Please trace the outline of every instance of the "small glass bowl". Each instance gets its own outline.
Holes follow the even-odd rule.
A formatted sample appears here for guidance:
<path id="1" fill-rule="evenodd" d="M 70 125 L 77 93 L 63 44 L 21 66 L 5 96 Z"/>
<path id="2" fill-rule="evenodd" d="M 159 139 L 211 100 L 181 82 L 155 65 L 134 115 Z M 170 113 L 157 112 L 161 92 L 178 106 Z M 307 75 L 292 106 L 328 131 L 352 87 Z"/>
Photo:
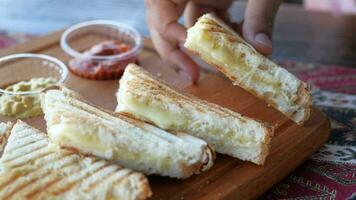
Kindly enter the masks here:
<path id="1" fill-rule="evenodd" d="M 28 81 L 34 78 L 53 78 L 57 82 L 54 84 L 63 84 L 68 76 L 68 70 L 63 62 L 57 59 L 50 56 L 39 54 L 24 53 L 22 54 L 15 54 L 7 56 L 0 58 L 0 97 L 13 97 L 17 99 L 22 99 L 35 97 L 37 99 L 42 90 L 38 91 L 22 91 L 18 92 L 14 91 L 8 91 L 4 89 L 9 86 L 17 83 L 21 81 Z M 18 118 L 28 118 L 26 117 L 15 117 Z"/>
<path id="2" fill-rule="evenodd" d="M 138 56 L 142 49 L 143 45 L 143 39 L 137 30 L 127 25 L 118 22 L 106 20 L 95 20 L 93 21 L 89 21 L 77 24 L 67 29 L 62 35 L 60 43 L 62 48 L 72 59 L 68 64 L 68 68 L 75 74 L 84 78 L 100 80 L 120 78 L 127 64 L 137 61 Z M 123 43 L 129 46 L 129 50 L 120 54 L 112 55 L 90 55 L 83 53 L 83 52 L 100 43 L 105 41 L 113 41 L 119 43 Z M 99 67 L 100 66 L 109 65 L 113 64 L 114 67 L 102 67 L 99 75 L 97 72 Z M 80 66 L 84 64 L 88 66 Z"/>
<path id="3" fill-rule="evenodd" d="M 21 53 L 23 54 L 15 54 L 7 56 L 0 58 L 0 97 L 2 94 L 11 95 L 32 95 L 41 93 L 39 91 L 23 92 L 17 92 L 5 91 L 3 88 L 12 84 L 14 84 L 20 81 L 27 81 L 33 78 L 53 78 L 60 84 L 64 83 L 68 75 L 68 70 L 63 62 L 53 57 L 41 54 Z"/>

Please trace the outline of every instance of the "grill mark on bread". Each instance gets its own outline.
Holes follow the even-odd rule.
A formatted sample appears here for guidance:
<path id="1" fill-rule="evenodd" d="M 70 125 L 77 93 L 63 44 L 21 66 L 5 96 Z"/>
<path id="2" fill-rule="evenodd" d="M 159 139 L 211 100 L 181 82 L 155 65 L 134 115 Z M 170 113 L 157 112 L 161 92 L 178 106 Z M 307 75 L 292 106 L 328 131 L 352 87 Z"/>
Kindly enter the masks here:
<path id="1" fill-rule="evenodd" d="M 44 167 L 46 167 L 47 164 L 51 164 L 53 161 L 54 160 L 57 162 L 67 159 L 69 160 L 64 162 L 69 162 L 74 159 L 74 157 L 73 155 L 69 155 L 57 156 L 54 155 L 57 155 L 53 152 L 49 152 L 45 154 L 43 154 L 40 156 L 31 160 L 18 163 L 14 165 L 14 163 L 9 163 L 10 166 L 11 164 L 11 168 L 16 168 L 20 167 L 25 166 L 29 163 L 33 163 L 38 162 L 36 163 L 40 162 L 43 166 Z M 47 158 L 47 157 L 49 157 L 48 161 Z M 50 157 L 53 156 L 56 156 L 54 157 Z"/>
<path id="2" fill-rule="evenodd" d="M 28 185 L 30 184 L 34 184 L 37 180 L 39 180 L 43 177 L 45 177 L 51 173 L 51 171 L 47 169 L 45 174 L 41 170 L 47 167 L 49 167 L 47 166 L 54 163 L 50 162 L 49 162 L 44 165 L 36 169 L 36 171 L 32 171 L 27 173 L 22 174 L 19 176 L 26 176 L 27 178 L 27 179 L 18 179 L 22 177 L 17 176 L 16 178 L 9 178 L 13 180 L 13 182 L 14 182 L 18 180 L 20 181 L 24 181 L 24 183 L 14 188 L 14 192 L 8 195 L 6 196 L 9 196 L 5 198 L 7 198 L 11 197 L 14 193 L 15 192 L 18 193 Z M 62 166 L 56 170 L 59 172 L 63 171 L 66 167 L 67 168 L 73 167 L 74 161 L 69 160 L 68 163 L 62 163 Z M 78 170 L 74 171 L 71 171 L 73 172 L 67 175 L 71 175 L 77 172 Z M 53 162 L 58 164 L 58 160 L 57 160 Z M 4 185 L 6 186 L 11 185 L 12 181 L 10 184 Z M 58 172 L 56 175 L 56 176 L 60 176 Z M 4 189 L 2 185 L 0 190 Z M 31 179 L 28 179 L 29 175 Z"/>
<path id="3" fill-rule="evenodd" d="M 128 171 L 128 172 L 119 178 L 118 178 L 114 181 L 110 183 L 113 185 L 117 185 L 119 181 L 120 182 L 127 179 L 131 174 L 135 174 L 134 173 L 133 171 Z M 99 180 L 99 181 L 89 185 L 89 187 L 85 190 L 83 190 L 88 192 L 90 191 L 98 185 L 99 185 L 104 182 L 101 180 Z M 106 177 L 105 175 L 105 179 L 109 177 L 113 174 L 117 172 L 118 171 L 120 170 L 118 168 L 117 171 L 112 172 L 112 173 L 107 175 Z"/>
<path id="4" fill-rule="evenodd" d="M 19 129 L 21 130 L 16 130 L 17 134 L 17 137 L 15 138 L 22 138 L 32 136 L 28 134 L 21 135 L 22 133 L 26 131 L 26 129 Z"/>
<path id="5" fill-rule="evenodd" d="M 26 195 L 26 198 L 31 199 L 35 199 L 34 197 L 44 191 L 48 188 L 50 188 L 52 185 L 61 180 L 60 178 L 54 178 L 54 179 L 47 183 L 44 187 L 40 187 L 32 191 Z"/>
<path id="6" fill-rule="evenodd" d="M 111 183 L 109 184 L 115 185 L 115 180 L 128 179 L 130 179 L 130 177 L 129 175 L 137 176 L 141 176 L 142 175 L 144 177 L 142 174 L 138 174 L 135 172 L 131 170 L 126 169 L 123 169 L 119 170 L 119 171 L 115 173 L 106 180 L 106 182 Z M 105 184 L 105 182 L 101 181 L 96 184 L 98 185 Z M 88 187 L 87 190 L 89 191 Z"/>
<path id="7" fill-rule="evenodd" d="M 123 178 L 117 179 L 112 182 L 113 185 L 118 185 L 124 181 L 125 180 L 127 179 L 123 179 L 126 177 L 131 177 L 129 176 L 133 175 L 133 172 L 131 171 L 129 172 L 124 176 L 123 177 Z"/>
<path id="8" fill-rule="evenodd" d="M 83 190 L 86 192 L 88 192 L 93 188 L 99 183 L 103 180 L 107 180 L 106 179 L 120 170 L 121 170 L 120 168 L 116 167 L 114 169 L 108 172 L 103 176 L 101 176 L 91 182 L 90 181 L 89 179 L 88 182 L 90 183 L 87 183 L 88 185 L 86 189 Z M 110 169 L 110 167 L 113 167 L 111 166 L 104 168 L 100 171 L 102 171 Z M 84 182 L 83 184 L 85 184 Z"/>
<path id="9" fill-rule="evenodd" d="M 33 160 L 26 160 L 19 163 L 7 162 L 9 163 L 5 162 L 3 163 L 7 164 L 13 168 L 17 168 L 27 164 L 28 163 L 30 163 L 36 159 L 31 159 Z M 42 154 L 37 157 L 44 157 L 52 154 L 54 153 L 44 153 L 46 154 Z"/>
<path id="10" fill-rule="evenodd" d="M 13 176 L 10 175 L 13 175 L 11 174 L 6 174 L 7 178 L 9 176 L 12 176 L 11 177 L 7 179 L 6 180 L 6 181 L 0 184 L 0 193 L 1 195 L 1 191 L 3 188 L 4 187 L 8 185 L 9 185 L 16 180 L 17 180 L 18 176 L 19 177 L 23 175 L 20 173 L 18 173 Z"/>
<path id="11" fill-rule="evenodd" d="M 29 180 L 24 180 L 25 182 L 19 185 L 16 185 L 16 187 L 12 189 L 12 191 L 8 194 L 6 194 L 3 198 L 4 200 L 8 199 L 12 196 L 17 192 L 19 192 L 27 186 L 34 183 L 35 182 L 40 179 L 42 178 L 40 177 L 35 177 Z M 49 174 L 51 172 L 47 172 L 43 174 L 45 176 Z M 8 190 L 5 191 L 8 192 Z M 19 180 L 18 178 L 17 180 Z M 23 180 L 22 178 L 21 180 Z"/>
<path id="12" fill-rule="evenodd" d="M 57 169 L 58 174 L 54 174 L 53 180 L 54 178 L 54 180 L 50 181 L 51 183 L 49 186 L 48 184 L 44 187 L 46 188 L 40 187 L 36 190 L 38 191 L 33 191 L 31 192 L 31 196 L 40 195 L 40 193 L 45 192 L 46 192 L 46 189 L 50 189 L 52 185 L 53 185 L 57 183 L 62 180 L 63 180 L 63 176 L 61 179 L 59 174 L 65 171 L 66 167 L 67 168 L 73 167 L 74 169 L 70 172 L 72 173 L 67 173 L 65 174 L 67 177 L 75 174 L 79 172 L 80 172 L 81 169 L 79 169 L 75 168 L 75 165 L 74 165 L 78 160 L 75 161 L 70 163 L 64 164 L 61 168 Z M 29 193 L 27 196 L 30 195 Z M 55 179 L 57 181 L 54 181 Z"/>
<path id="13" fill-rule="evenodd" d="M 78 172 L 76 177 L 72 180 L 63 179 L 64 182 L 68 182 L 65 184 L 67 185 L 61 188 L 60 186 L 58 189 L 54 189 L 54 191 L 51 191 L 51 194 L 53 194 L 57 195 L 61 193 L 63 193 L 69 190 L 77 184 L 87 178 L 94 175 L 97 171 L 99 171 L 109 165 L 107 162 L 103 162 L 99 161 L 94 163 L 88 168 L 82 170 Z M 92 167 L 96 164 L 98 164 L 97 168 L 92 169 L 91 167 Z"/>
<path id="14" fill-rule="evenodd" d="M 26 146 L 40 142 L 39 140 L 33 140 L 27 141 L 20 139 L 18 140 L 24 141 L 26 141 L 22 143 L 20 142 L 13 146 L 10 146 L 13 148 L 8 148 L 8 151 L 13 151 L 15 149 L 20 149 L 24 147 L 28 147 Z M 42 140 L 41 142 L 43 142 Z"/>
<path id="15" fill-rule="evenodd" d="M 48 145 L 44 145 L 42 146 L 37 146 L 32 149 L 29 149 L 32 151 L 28 152 L 22 152 L 22 154 L 20 156 L 16 155 L 12 156 L 9 158 L 3 159 L 3 162 L 13 162 L 18 159 L 22 159 L 20 158 L 25 157 L 27 156 L 28 159 L 32 159 L 30 158 L 36 154 L 32 154 L 35 153 L 37 153 L 41 151 L 41 150 L 45 150 L 42 148 Z M 30 154 L 27 154 L 31 152 L 34 152 Z M 14 157 L 14 156 L 18 156 L 19 157 Z"/>

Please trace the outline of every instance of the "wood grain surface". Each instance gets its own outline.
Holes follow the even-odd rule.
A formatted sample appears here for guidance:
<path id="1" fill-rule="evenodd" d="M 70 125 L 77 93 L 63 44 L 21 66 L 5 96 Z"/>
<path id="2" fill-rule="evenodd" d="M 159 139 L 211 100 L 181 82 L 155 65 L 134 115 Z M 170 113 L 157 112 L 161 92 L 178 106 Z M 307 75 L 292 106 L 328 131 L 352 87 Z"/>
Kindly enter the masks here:
<path id="1" fill-rule="evenodd" d="M 330 125 L 328 120 L 322 112 L 314 108 L 310 120 L 303 126 L 298 126 L 275 110 L 238 87 L 232 85 L 230 81 L 219 74 L 203 71 L 198 85 L 192 86 L 187 78 L 183 77 L 174 66 L 170 66 L 162 61 L 152 47 L 151 41 L 147 39 L 145 43 L 145 48 L 139 59 L 139 63 L 154 74 L 159 75 L 170 84 L 182 89 L 201 98 L 221 105 L 250 117 L 256 118 L 275 125 L 275 137 L 272 142 L 271 153 L 264 166 L 259 166 L 226 156 L 218 154 L 213 169 L 185 180 L 179 180 L 155 176 L 149 176 L 149 180 L 154 193 L 153 199 L 192 199 L 196 200 L 203 199 L 252 199 L 256 198 L 291 172 L 327 141 L 330 133 Z M 118 87 L 118 80 L 108 81 L 98 81 L 86 80 L 71 74 L 66 82 L 67 86 L 79 92 L 89 101 L 106 109 L 113 110 L 116 104 L 115 93 Z M 59 48 L 59 38 L 62 32 L 58 32 L 3 51 L 0 55 L 24 52 L 43 53 L 54 56 L 67 63 L 69 57 Z M 84 48 L 98 39 L 93 35 L 87 35 L 80 39 L 77 44 Z M 36 117 L 25 121 L 40 129 L 45 130 L 43 117 Z M 12 120 L 0 116 L 0 121 Z"/>

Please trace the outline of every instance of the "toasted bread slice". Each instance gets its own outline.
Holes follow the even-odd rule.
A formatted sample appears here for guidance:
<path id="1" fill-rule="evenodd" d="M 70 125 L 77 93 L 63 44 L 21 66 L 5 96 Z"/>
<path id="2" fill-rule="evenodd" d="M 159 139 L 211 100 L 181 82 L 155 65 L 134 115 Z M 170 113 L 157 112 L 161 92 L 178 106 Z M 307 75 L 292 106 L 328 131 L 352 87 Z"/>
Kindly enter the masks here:
<path id="1" fill-rule="evenodd" d="M 186 134 L 178 133 L 174 135 L 156 127 L 132 118 L 100 109 L 90 105 L 82 100 L 78 99 L 78 95 L 73 95 L 73 92 L 68 93 L 68 90 L 48 90 L 42 97 L 42 106 L 47 124 L 48 133 L 51 141 L 65 147 L 78 150 L 85 153 L 95 155 L 110 160 L 114 161 L 126 167 L 143 172 L 147 174 L 155 174 L 178 178 L 185 178 L 208 169 L 212 166 L 215 155 L 213 150 L 204 141 Z"/>
<path id="2" fill-rule="evenodd" d="M 187 40 L 184 45 L 186 48 L 200 56 L 204 60 L 218 69 L 233 81 L 233 84 L 238 85 L 266 102 L 281 112 L 286 116 L 298 124 L 302 124 L 309 118 L 311 110 L 311 96 L 308 88 L 306 84 L 287 71 L 256 51 L 253 47 L 246 42 L 235 32 L 215 16 L 211 14 L 206 14 L 199 18 L 195 25 L 188 30 Z"/>
<path id="3" fill-rule="evenodd" d="M 93 157 L 83 156 L 61 148 L 57 145 L 50 143 L 46 135 L 24 123 L 19 121 L 13 127 L 4 151 L 3 155 L 0 160 L 0 199 L 26 199 L 30 200 L 43 199 L 119 199 L 142 200 L 147 198 L 152 194 L 147 180 L 143 174 L 135 172 Z"/>
<path id="4" fill-rule="evenodd" d="M 212 103 L 201 100 L 191 95 L 180 92 L 176 90 L 154 77 L 142 68 L 134 64 L 127 65 L 127 67 L 120 81 L 120 85 L 117 94 L 117 99 L 118 103 L 116 111 L 125 114 L 133 116 L 137 118 L 154 124 L 164 129 L 175 131 L 182 131 L 205 140 L 209 144 L 213 145 L 217 152 L 230 155 L 240 159 L 250 161 L 259 164 L 263 164 L 269 152 L 269 146 L 273 133 L 272 128 L 264 124 Z"/>
<path id="5" fill-rule="evenodd" d="M 4 149 L 7 142 L 7 140 L 10 134 L 11 129 L 13 125 L 13 123 L 9 122 L 6 123 L 0 122 L 0 156 L 1 158 Z"/>

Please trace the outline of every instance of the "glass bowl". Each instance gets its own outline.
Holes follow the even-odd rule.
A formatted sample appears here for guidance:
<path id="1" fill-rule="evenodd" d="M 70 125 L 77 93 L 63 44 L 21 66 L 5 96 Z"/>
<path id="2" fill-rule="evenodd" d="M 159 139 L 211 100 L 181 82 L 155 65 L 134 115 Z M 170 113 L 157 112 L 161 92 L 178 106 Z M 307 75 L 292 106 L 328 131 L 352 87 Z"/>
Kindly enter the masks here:
<path id="1" fill-rule="evenodd" d="M 21 102 L 21 107 L 27 107 L 30 103 L 32 107 L 32 102 L 26 103 L 27 100 L 35 98 L 37 103 L 42 89 L 33 90 L 28 88 L 22 89 L 23 88 L 18 88 L 14 91 L 5 90 L 7 87 L 22 81 L 28 81 L 34 78 L 51 78 L 55 81 L 51 81 L 51 83 L 56 84 L 63 84 L 68 76 L 68 71 L 64 63 L 57 59 L 53 57 L 45 55 L 39 54 L 35 54 L 26 53 L 22 54 L 15 54 L 7 56 L 0 58 L 0 115 L 3 116 L 15 117 L 11 115 L 6 115 L 3 113 L 5 108 L 10 105 L 5 106 L 5 102 L 9 102 L 9 98 L 16 99 L 16 102 Z M 27 118 L 25 114 L 20 116 L 14 118 Z M 44 85 L 38 85 L 33 88 L 40 88 L 44 87 Z M 10 113 L 13 111 L 5 111 Z M 13 102 L 11 105 L 15 104 Z"/>
<path id="2" fill-rule="evenodd" d="M 63 50 L 72 58 L 68 64 L 68 68 L 75 74 L 84 78 L 100 80 L 120 78 L 127 64 L 134 62 L 137 62 L 138 56 L 142 49 L 143 45 L 143 39 L 137 30 L 127 25 L 118 22 L 105 20 L 94 20 L 80 23 L 69 28 L 62 34 L 60 44 Z M 128 50 L 121 53 L 105 55 L 101 54 L 91 54 L 86 52 L 94 46 L 110 41 L 120 44 L 127 44 Z"/>

